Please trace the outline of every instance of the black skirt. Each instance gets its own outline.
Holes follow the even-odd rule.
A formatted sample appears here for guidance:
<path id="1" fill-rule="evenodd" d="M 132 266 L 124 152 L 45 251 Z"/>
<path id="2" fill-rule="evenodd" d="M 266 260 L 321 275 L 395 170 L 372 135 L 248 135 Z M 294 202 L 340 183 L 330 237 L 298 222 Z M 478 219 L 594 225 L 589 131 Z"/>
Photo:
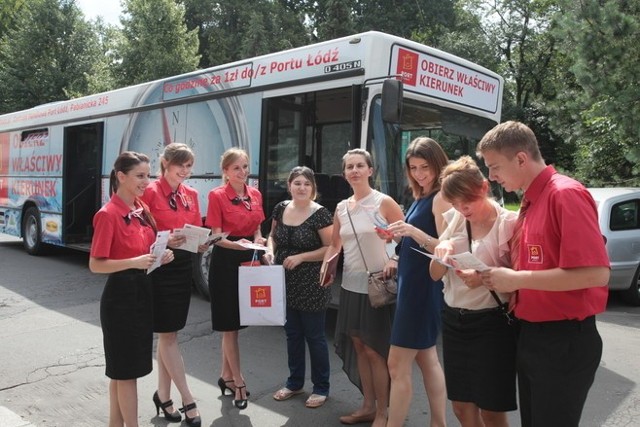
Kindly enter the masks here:
<path id="1" fill-rule="evenodd" d="M 106 376 L 112 379 L 125 380 L 138 378 L 146 375 L 152 371 L 153 310 L 151 278 L 142 270 L 132 269 L 110 274 L 101 297 L 100 308 L 100 315 L 106 363 Z"/>
<path id="2" fill-rule="evenodd" d="M 389 353 L 392 324 L 395 312 L 395 303 L 377 308 L 372 307 L 367 294 L 357 293 L 341 288 L 340 293 L 340 304 L 337 315 L 334 344 L 336 353 L 343 362 L 343 369 L 352 383 L 362 391 L 362 387 L 357 362 L 357 354 L 353 342 L 352 337 L 358 338 L 368 347 L 372 349 L 386 361 Z"/>
<path id="3" fill-rule="evenodd" d="M 241 250 L 227 249 L 215 245 L 211 258 L 209 274 L 209 288 L 211 300 L 211 309 L 212 329 L 215 331 L 235 331 L 246 327 L 240 325 L 238 287 L 238 269 L 241 263 L 251 261 L 254 253 L 252 250 Z M 230 235 L 229 240 L 238 240 L 242 237 L 231 237 Z M 247 239 L 252 239 L 252 237 L 244 237 Z"/>
<path id="4" fill-rule="evenodd" d="M 186 324 L 191 299 L 193 275 L 193 253 L 178 249 L 173 249 L 174 257 L 173 261 L 158 268 L 151 273 L 153 284 L 153 301 L 154 323 L 153 328 L 154 332 L 174 332 L 183 329 Z"/>
<path id="5" fill-rule="evenodd" d="M 509 411 L 517 409 L 516 398 L 516 324 L 509 325 L 504 315 L 499 309 L 487 312 L 461 314 L 460 310 L 445 305 L 443 313 L 443 356 L 445 379 L 448 397 L 451 401 L 470 402 L 474 403 L 481 409 L 492 411 Z"/>

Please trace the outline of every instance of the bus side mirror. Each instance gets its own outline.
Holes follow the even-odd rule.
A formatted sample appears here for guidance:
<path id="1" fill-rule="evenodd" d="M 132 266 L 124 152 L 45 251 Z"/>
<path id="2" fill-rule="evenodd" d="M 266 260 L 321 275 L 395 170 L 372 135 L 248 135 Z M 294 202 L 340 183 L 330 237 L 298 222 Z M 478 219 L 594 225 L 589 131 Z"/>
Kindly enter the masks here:
<path id="1" fill-rule="evenodd" d="M 391 123 L 401 123 L 403 100 L 403 85 L 401 81 L 394 79 L 388 79 L 383 82 L 382 89 L 382 115 L 383 121 Z"/>

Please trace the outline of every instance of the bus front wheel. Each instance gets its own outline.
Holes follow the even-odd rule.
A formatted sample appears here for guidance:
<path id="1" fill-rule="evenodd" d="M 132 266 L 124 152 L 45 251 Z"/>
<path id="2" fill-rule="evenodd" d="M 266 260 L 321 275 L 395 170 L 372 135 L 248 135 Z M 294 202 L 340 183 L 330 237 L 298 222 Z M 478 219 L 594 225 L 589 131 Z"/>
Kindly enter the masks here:
<path id="1" fill-rule="evenodd" d="M 206 300 L 210 300 L 210 296 L 208 284 L 209 266 L 212 253 L 212 246 L 206 252 L 194 254 L 193 269 L 193 278 L 194 286 L 198 291 Z"/>
<path id="2" fill-rule="evenodd" d="M 39 210 L 35 207 L 31 207 L 26 210 L 22 223 L 22 233 L 24 249 L 31 255 L 37 255 L 43 252 L 44 243 L 42 241 L 41 219 Z"/>

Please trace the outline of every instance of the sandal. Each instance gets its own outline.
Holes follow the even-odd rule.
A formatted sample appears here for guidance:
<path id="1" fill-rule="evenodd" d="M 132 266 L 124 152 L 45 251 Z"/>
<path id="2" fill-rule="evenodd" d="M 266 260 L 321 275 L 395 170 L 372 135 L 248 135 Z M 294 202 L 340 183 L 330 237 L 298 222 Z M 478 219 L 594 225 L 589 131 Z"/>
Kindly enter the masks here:
<path id="1" fill-rule="evenodd" d="M 307 400 L 306 399 L 305 406 L 308 408 L 317 408 L 321 406 L 326 402 L 328 396 L 316 394 L 311 394 Z"/>
<path id="2" fill-rule="evenodd" d="M 288 399 L 296 395 L 304 393 L 303 389 L 295 390 L 291 390 L 286 387 L 284 387 L 279 390 L 273 395 L 273 398 L 278 401 L 283 401 Z"/>

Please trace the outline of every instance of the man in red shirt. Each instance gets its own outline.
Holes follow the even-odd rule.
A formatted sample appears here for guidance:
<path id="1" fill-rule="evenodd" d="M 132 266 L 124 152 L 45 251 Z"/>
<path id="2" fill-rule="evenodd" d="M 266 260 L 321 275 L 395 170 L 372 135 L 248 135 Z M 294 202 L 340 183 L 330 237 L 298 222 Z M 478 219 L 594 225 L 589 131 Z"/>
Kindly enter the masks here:
<path id="1" fill-rule="evenodd" d="M 604 241 L 599 229 L 595 202 L 582 184 L 557 172 L 552 166 L 545 166 L 534 133 L 524 124 L 511 121 L 500 124 L 487 133 L 477 147 L 489 170 L 489 178 L 499 183 L 508 191 L 522 190 L 524 194 L 521 212 L 523 216 L 518 245 L 514 247 L 517 263 L 513 268 L 494 268 L 482 273 L 484 285 L 499 292 L 517 292 L 515 312 L 521 323 L 517 354 L 520 412 L 523 427 L 577 427 L 588 392 L 592 384 L 602 353 L 602 341 L 596 327 L 595 315 L 605 310 L 608 295 L 609 263 Z"/>

